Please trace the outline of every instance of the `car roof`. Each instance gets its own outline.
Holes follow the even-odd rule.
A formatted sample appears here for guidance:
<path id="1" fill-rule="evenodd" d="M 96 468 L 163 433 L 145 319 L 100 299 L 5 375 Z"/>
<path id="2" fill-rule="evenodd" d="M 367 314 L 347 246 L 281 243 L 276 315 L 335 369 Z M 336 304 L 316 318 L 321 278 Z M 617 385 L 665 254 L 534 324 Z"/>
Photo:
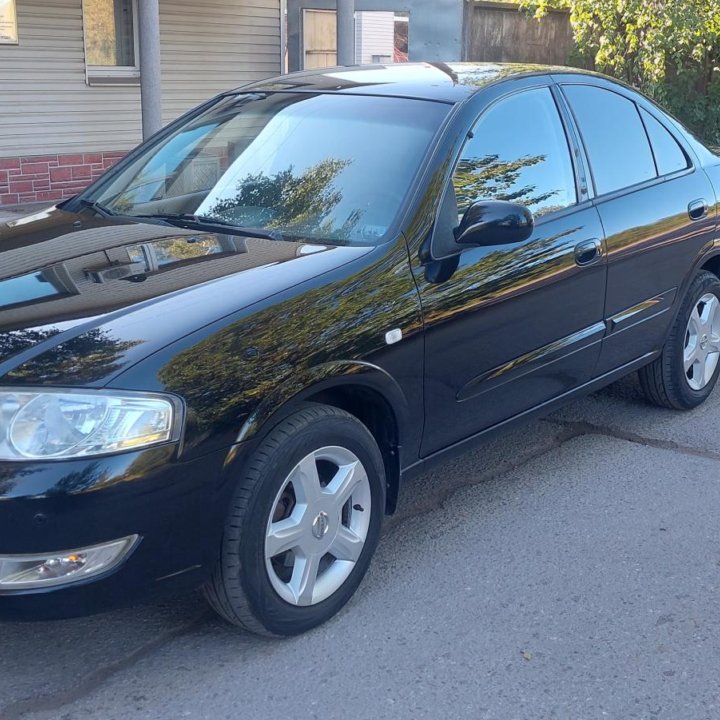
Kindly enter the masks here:
<path id="1" fill-rule="evenodd" d="M 292 73 L 243 86 L 238 91 L 335 92 L 345 94 L 360 94 L 415 98 L 453 103 L 460 102 L 484 87 L 503 80 L 530 75 L 561 73 L 572 73 L 591 74 L 577 69 L 544 65 L 493 63 L 403 63 L 397 64 L 325 68 L 321 69 Z"/>

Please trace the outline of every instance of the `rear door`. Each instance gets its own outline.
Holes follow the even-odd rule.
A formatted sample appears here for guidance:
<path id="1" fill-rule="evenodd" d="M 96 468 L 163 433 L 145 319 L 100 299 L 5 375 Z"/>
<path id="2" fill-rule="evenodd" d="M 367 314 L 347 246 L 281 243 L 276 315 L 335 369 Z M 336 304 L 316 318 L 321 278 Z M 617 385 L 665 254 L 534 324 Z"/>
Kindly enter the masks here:
<path id="1" fill-rule="evenodd" d="M 712 243 L 714 232 L 714 191 L 704 171 L 699 167 L 692 151 L 675 132 L 662 113 L 635 93 L 610 83 L 599 85 L 585 77 L 561 82 L 561 88 L 576 121 L 589 162 L 597 208 L 605 230 L 608 256 L 608 279 L 605 315 L 608 329 L 597 372 L 601 374 L 623 366 L 661 348 L 685 281 L 695 261 L 705 247 Z"/>

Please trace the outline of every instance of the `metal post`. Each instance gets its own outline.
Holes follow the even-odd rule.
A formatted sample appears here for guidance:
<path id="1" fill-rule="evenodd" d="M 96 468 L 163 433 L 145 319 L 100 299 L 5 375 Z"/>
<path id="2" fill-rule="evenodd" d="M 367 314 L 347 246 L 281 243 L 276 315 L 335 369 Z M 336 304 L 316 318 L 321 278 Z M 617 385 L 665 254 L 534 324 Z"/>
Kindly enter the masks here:
<path id="1" fill-rule="evenodd" d="M 143 139 L 146 139 L 163 127 L 162 112 L 160 31 L 159 12 L 159 0 L 139 0 L 138 5 L 140 68 L 140 77 L 142 123 Z"/>
<path id="2" fill-rule="evenodd" d="M 355 9 L 355 0 L 337 0 L 337 61 L 338 65 L 345 66 L 355 65 L 355 23 L 354 19 Z"/>
<path id="3" fill-rule="evenodd" d="M 287 31 L 288 27 L 287 6 L 287 0 L 280 0 L 280 74 L 285 74 L 287 71 L 288 35 Z"/>

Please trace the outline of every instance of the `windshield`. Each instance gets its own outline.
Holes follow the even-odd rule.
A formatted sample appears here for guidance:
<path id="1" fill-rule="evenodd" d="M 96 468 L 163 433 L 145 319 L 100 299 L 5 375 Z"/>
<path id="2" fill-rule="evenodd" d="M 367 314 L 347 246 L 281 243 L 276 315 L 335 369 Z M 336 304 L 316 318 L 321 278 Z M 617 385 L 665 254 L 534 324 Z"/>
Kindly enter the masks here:
<path id="1" fill-rule="evenodd" d="M 383 238 L 397 215 L 434 135 L 450 106 L 425 101 L 387 97 L 316 94 L 271 93 L 234 95 L 221 100 L 142 153 L 133 162 L 85 198 L 112 213 L 130 215 L 194 215 L 240 226 L 277 232 L 287 238 L 297 237 L 349 244 L 372 244 Z"/>

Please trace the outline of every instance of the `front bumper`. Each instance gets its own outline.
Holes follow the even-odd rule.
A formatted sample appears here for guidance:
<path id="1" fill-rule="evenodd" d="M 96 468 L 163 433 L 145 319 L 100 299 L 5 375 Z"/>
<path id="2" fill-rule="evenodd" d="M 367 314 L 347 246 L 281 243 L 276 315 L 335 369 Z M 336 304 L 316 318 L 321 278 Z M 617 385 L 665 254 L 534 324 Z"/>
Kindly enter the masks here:
<path id="1" fill-rule="evenodd" d="M 47 553 L 93 545 L 136 534 L 141 538 L 127 560 L 108 573 L 64 586 L 27 590 L 0 591 L 0 619 L 50 619 L 85 615 L 147 597 L 197 587 L 209 574 L 220 546 L 224 517 L 232 490 L 231 474 L 226 471 L 227 449 L 186 462 L 177 462 L 173 444 L 153 449 L 107 457 L 60 462 L 0 463 L 0 555 Z M 237 457 L 237 447 L 230 455 Z"/>

